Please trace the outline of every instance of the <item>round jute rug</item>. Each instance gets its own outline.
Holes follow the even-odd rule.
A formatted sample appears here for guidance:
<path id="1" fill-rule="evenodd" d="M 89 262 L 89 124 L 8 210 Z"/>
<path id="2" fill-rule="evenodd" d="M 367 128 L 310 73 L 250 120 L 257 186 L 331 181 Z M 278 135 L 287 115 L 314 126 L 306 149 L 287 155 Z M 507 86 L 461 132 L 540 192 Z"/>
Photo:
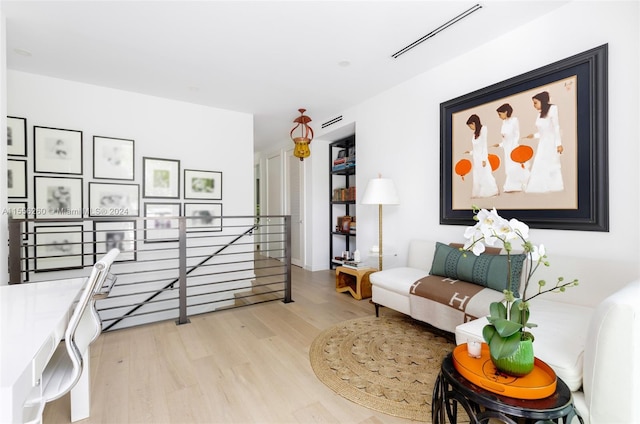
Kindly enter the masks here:
<path id="1" fill-rule="evenodd" d="M 431 421 L 431 401 L 434 383 L 439 372 L 442 360 L 455 347 L 452 342 L 429 331 L 428 327 L 408 317 L 378 317 L 373 316 L 346 321 L 324 331 L 314 340 L 310 348 L 310 363 L 317 377 L 325 384 L 340 395 L 358 404 L 389 415 L 420 421 Z"/>

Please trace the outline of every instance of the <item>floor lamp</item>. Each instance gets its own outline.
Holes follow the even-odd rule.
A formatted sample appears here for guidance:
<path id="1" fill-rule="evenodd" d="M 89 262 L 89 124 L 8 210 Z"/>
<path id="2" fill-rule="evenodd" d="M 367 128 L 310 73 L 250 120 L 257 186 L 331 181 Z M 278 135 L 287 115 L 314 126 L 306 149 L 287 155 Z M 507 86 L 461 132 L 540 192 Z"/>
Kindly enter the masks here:
<path id="1" fill-rule="evenodd" d="M 399 200 L 397 194 L 395 186 L 392 180 L 379 177 L 378 178 L 370 180 L 367 185 L 362 200 L 362 204 L 377 204 L 379 209 L 378 254 L 378 262 L 379 270 L 383 270 L 383 254 L 382 217 L 382 209 L 383 205 L 392 205 L 399 204 Z"/>

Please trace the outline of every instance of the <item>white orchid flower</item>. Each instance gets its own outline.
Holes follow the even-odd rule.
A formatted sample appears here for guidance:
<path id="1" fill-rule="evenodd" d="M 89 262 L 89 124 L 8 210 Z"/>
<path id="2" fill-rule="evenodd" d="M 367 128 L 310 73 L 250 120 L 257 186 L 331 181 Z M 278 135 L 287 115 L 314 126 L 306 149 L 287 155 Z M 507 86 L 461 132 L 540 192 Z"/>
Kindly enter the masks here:
<path id="1" fill-rule="evenodd" d="M 540 246 L 536 246 L 534 245 L 530 254 L 531 254 L 531 260 L 534 262 L 538 262 L 542 260 L 546 254 L 544 245 L 540 243 Z"/>
<path id="2" fill-rule="evenodd" d="M 485 246 L 482 242 L 478 242 L 473 245 L 472 251 L 474 255 L 478 256 L 484 252 L 485 250 Z"/>
<path id="3" fill-rule="evenodd" d="M 520 221 L 516 219 L 512 218 L 509 222 L 511 227 L 515 233 L 519 235 L 517 238 L 521 237 L 523 241 L 527 241 L 529 238 L 529 226 Z"/>

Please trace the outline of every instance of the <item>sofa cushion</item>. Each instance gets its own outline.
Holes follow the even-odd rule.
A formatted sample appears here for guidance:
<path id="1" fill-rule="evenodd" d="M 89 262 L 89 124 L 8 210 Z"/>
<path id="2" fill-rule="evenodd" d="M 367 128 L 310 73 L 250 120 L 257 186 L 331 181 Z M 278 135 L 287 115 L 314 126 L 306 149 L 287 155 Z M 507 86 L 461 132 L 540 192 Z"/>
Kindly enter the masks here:
<path id="1" fill-rule="evenodd" d="M 419 269 L 408 267 L 398 267 L 396 268 L 392 268 L 370 274 L 369 279 L 372 285 L 383 288 L 387 290 L 401 294 L 408 297 L 412 284 L 429 274 L 426 271 Z"/>
<path id="2" fill-rule="evenodd" d="M 582 386 L 583 366 L 583 359 L 588 325 L 594 310 L 589 307 L 562 303 L 544 299 L 537 298 L 530 301 L 531 312 L 530 321 L 538 326 L 529 330 L 534 334 L 535 340 L 533 346 L 535 356 L 548 364 L 573 392 L 577 390 Z M 456 343 L 461 344 L 473 340 L 483 341 L 482 329 L 488 322 L 485 317 L 460 325 L 455 328 Z"/>
<path id="3" fill-rule="evenodd" d="M 508 255 L 484 254 L 477 256 L 470 252 L 463 252 L 457 248 L 436 242 L 436 249 L 432 263 L 430 274 L 466 281 L 502 292 L 508 287 L 515 293 L 519 292 L 521 275 L 525 258 L 525 254 L 511 254 L 511 284 L 508 284 Z"/>

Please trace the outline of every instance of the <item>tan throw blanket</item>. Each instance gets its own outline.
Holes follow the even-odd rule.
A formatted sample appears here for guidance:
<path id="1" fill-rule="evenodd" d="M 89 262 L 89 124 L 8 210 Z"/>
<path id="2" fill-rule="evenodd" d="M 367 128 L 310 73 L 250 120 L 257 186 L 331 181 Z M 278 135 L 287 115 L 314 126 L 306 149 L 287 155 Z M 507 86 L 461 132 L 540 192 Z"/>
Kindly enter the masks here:
<path id="1" fill-rule="evenodd" d="M 459 311 L 466 315 L 465 311 L 468 303 L 471 298 L 484 289 L 482 286 L 463 281 L 440 276 L 432 276 L 430 275 L 423 278 L 414 283 L 410 290 L 410 294 L 425 298 L 441 304 L 446 305 Z M 473 319 L 478 317 L 469 317 Z M 463 322 L 467 321 L 466 317 Z"/>

